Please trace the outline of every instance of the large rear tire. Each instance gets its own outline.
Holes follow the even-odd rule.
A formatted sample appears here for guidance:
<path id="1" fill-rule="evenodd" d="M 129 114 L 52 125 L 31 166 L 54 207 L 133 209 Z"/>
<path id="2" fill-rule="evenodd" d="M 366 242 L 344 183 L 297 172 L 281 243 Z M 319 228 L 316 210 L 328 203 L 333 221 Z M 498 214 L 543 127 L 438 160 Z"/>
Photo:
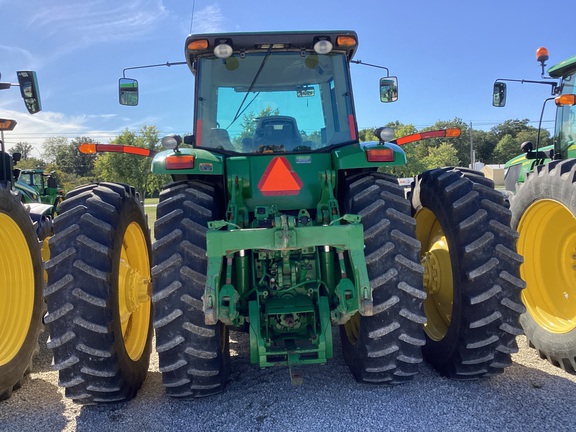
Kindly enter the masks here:
<path id="1" fill-rule="evenodd" d="M 219 207 L 223 203 L 212 186 L 196 181 L 168 184 L 161 193 L 157 211 L 157 218 L 154 229 L 156 240 L 153 246 L 154 255 L 153 280 L 153 298 L 155 311 L 154 324 L 156 331 L 156 341 L 163 381 L 167 394 L 174 397 L 203 397 L 221 392 L 226 385 L 230 369 L 229 339 L 226 326 L 219 322 L 215 325 L 205 325 L 202 298 L 205 288 L 207 267 L 206 246 L 207 222 L 219 218 Z"/>
<path id="2" fill-rule="evenodd" d="M 403 188 L 399 186 L 396 179 L 378 172 L 356 176 L 349 180 L 344 199 L 344 212 L 361 215 L 364 228 L 365 253 L 369 279 L 373 290 L 374 316 L 354 315 L 340 330 L 344 359 L 358 382 L 369 383 L 399 384 L 409 381 L 417 374 L 422 358 L 421 347 L 425 342 L 422 327 L 425 321 L 422 309 L 422 302 L 425 296 L 422 286 L 422 267 L 419 261 L 419 244 L 415 237 L 415 222 L 410 213 L 410 204 L 404 197 Z"/>
<path id="3" fill-rule="evenodd" d="M 80 187 L 70 192 L 60 208 L 60 214 L 54 221 L 54 235 L 49 241 L 51 257 L 47 263 L 48 285 L 45 292 L 48 309 L 45 319 L 50 335 L 48 346 L 54 352 L 54 368 L 59 371 L 59 384 L 66 388 L 66 396 L 81 404 L 124 401 L 133 398 L 146 377 L 151 349 L 152 327 L 151 320 L 152 316 L 150 262 L 150 239 L 143 208 L 133 188 L 122 184 L 102 183 Z"/>
<path id="4" fill-rule="evenodd" d="M 524 263 L 521 268 L 521 277 L 526 281 L 527 287 L 522 293 L 522 299 L 528 311 L 519 318 L 530 345 L 538 351 L 541 357 L 569 372 L 576 373 L 576 186 L 576 159 L 565 161 L 553 161 L 546 165 L 537 167 L 536 171 L 527 175 L 525 183 L 521 185 L 511 202 L 512 227 L 519 232 L 518 251 L 524 258 Z"/>
<path id="5" fill-rule="evenodd" d="M 31 220 L 27 211 L 20 201 L 19 195 L 11 191 L 9 184 L 0 183 L 0 401 L 9 398 L 14 390 L 20 386 L 24 377 L 31 369 L 33 357 L 38 347 L 38 337 L 42 328 L 43 286 L 44 280 L 40 246 Z"/>
<path id="6" fill-rule="evenodd" d="M 520 313 L 525 310 L 519 299 L 523 283 L 519 277 L 519 267 L 522 261 L 515 249 L 516 234 L 510 227 L 510 211 L 506 208 L 504 195 L 494 189 L 492 181 L 473 171 L 465 169 L 440 168 L 425 172 L 417 177 L 412 187 L 411 197 L 417 225 L 417 236 L 422 244 L 421 257 L 425 270 L 423 283 L 428 296 L 424 304 L 427 321 L 425 326 L 426 344 L 423 348 L 424 357 L 443 375 L 458 379 L 473 379 L 500 373 L 511 364 L 510 354 L 517 351 L 516 336 L 522 333 L 518 323 Z"/>

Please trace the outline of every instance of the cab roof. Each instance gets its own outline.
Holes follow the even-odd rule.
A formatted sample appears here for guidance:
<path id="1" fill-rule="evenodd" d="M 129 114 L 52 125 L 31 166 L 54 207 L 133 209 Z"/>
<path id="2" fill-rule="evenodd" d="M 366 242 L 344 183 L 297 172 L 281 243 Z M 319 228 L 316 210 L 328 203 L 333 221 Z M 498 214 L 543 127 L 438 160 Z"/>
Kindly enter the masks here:
<path id="1" fill-rule="evenodd" d="M 189 35 L 186 40 L 185 49 L 186 61 L 191 68 L 197 57 L 212 53 L 215 46 L 225 42 L 233 48 L 234 53 L 239 53 L 252 51 L 267 51 L 271 45 L 273 51 L 284 51 L 313 50 L 316 42 L 323 39 L 328 40 L 333 44 L 333 51 L 342 52 L 344 51 L 349 62 L 351 60 L 358 46 L 358 38 L 356 32 L 349 30 L 341 31 L 302 31 L 280 32 L 258 32 L 236 33 L 214 33 Z M 203 50 L 198 50 L 192 51 L 188 49 L 189 44 L 193 41 L 204 39 L 208 40 L 208 47 Z M 353 38 L 357 42 L 352 46 L 339 46 L 336 39 L 340 36 L 348 36 Z"/>
<path id="2" fill-rule="evenodd" d="M 557 64 L 552 67 L 548 70 L 549 75 L 554 78 L 560 78 L 569 74 L 576 71 L 576 56 L 574 56 Z"/>

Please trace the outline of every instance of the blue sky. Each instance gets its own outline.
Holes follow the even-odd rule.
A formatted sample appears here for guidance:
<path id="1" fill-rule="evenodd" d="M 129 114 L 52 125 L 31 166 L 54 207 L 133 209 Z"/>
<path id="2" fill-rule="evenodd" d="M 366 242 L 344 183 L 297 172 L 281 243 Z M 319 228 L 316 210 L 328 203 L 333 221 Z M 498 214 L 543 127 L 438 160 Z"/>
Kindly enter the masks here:
<path id="1" fill-rule="evenodd" d="M 386 105 L 379 102 L 378 83 L 382 70 L 352 64 L 353 82 L 359 128 L 373 127 L 397 120 L 420 128 L 457 117 L 484 131 L 507 119 L 526 118 L 537 123 L 543 101 L 549 94 L 549 86 L 509 84 L 506 108 L 494 108 L 491 104 L 492 84 L 496 78 L 540 79 L 540 69 L 535 59 L 535 50 L 545 45 L 551 53 L 548 67 L 576 54 L 574 32 L 567 33 L 576 15 L 576 1 L 548 4 L 531 0 L 484 1 L 389 1 L 385 0 L 317 1 L 196 0 L 192 33 L 217 32 L 350 29 L 359 33 L 359 45 L 355 59 L 385 66 L 399 79 L 399 101 Z M 37 70 L 44 111 L 33 116 L 27 114 L 17 87 L 0 92 L 0 117 L 17 119 L 19 125 L 5 136 L 8 147 L 22 140 L 38 145 L 51 136 L 88 136 L 105 143 L 126 128 L 135 132 L 143 125 L 155 125 L 162 134 L 191 132 L 192 128 L 193 78 L 186 65 L 130 71 L 125 75 L 139 80 L 141 96 L 139 107 L 126 107 L 118 105 L 117 86 L 123 68 L 184 60 L 184 41 L 191 27 L 192 0 L 32 0 L 26 1 L 0 0 L 0 81 L 16 82 L 16 70 Z M 555 112 L 550 108 L 545 112 L 546 127 L 551 128 Z"/>

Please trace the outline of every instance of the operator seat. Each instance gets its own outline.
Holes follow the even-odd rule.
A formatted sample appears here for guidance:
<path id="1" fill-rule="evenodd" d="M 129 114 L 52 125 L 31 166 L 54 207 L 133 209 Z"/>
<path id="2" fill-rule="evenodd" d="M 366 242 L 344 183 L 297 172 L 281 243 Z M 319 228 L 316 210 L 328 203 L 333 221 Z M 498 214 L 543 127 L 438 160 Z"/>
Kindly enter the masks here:
<path id="1" fill-rule="evenodd" d="M 229 134 L 226 129 L 216 128 L 212 128 L 211 130 L 210 143 L 210 147 L 234 151 L 236 150 L 231 142 Z"/>
<path id="2" fill-rule="evenodd" d="M 295 148 L 302 145 L 302 139 L 297 126 L 295 118 L 288 116 L 267 116 L 259 119 L 255 130 L 253 142 L 256 148 L 261 146 L 274 145 L 278 146 L 282 144 L 287 151 L 291 151 Z"/>

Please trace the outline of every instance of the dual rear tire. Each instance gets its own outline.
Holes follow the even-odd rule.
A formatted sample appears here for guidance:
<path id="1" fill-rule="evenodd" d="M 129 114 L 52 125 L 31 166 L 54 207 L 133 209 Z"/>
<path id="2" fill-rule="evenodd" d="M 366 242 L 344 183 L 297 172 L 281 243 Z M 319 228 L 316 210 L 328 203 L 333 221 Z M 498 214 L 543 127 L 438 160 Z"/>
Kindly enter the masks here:
<path id="1" fill-rule="evenodd" d="M 151 349 L 152 328 L 151 275 L 150 240 L 144 212 L 137 193 L 129 186 L 111 183 L 101 183 L 80 187 L 70 192 L 60 207 L 60 214 L 54 221 L 54 236 L 49 240 L 50 258 L 46 265 L 48 284 L 45 290 L 48 312 L 45 318 L 50 334 L 48 345 L 54 353 L 54 368 L 59 371 L 59 384 L 65 388 L 66 396 L 81 404 L 124 401 L 134 397 L 146 377 Z"/>

